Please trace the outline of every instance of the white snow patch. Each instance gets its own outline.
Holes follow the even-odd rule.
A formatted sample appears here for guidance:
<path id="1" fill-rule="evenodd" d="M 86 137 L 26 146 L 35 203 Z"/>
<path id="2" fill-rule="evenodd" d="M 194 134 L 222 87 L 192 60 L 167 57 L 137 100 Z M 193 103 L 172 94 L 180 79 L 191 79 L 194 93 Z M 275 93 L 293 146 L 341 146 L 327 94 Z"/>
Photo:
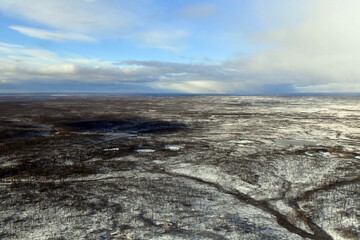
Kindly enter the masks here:
<path id="1" fill-rule="evenodd" d="M 119 235 L 120 231 L 118 230 L 114 232 L 111 232 L 110 234 L 111 236 L 115 235 Z"/>
<path id="2" fill-rule="evenodd" d="M 307 152 L 303 153 L 308 156 L 313 157 L 314 155 L 314 154 Z"/>
<path id="3" fill-rule="evenodd" d="M 217 167 L 205 165 L 198 166 L 200 165 L 183 164 L 179 164 L 173 168 L 168 170 L 171 172 L 188 176 L 195 177 L 204 181 L 218 184 L 225 188 L 236 190 L 246 194 L 248 194 L 253 191 L 254 191 L 259 187 L 250 184 L 236 177 L 227 174 L 223 172 Z"/>
<path id="4" fill-rule="evenodd" d="M 292 208 L 282 200 L 278 200 L 280 201 L 277 201 L 271 204 L 275 209 L 282 213 L 286 215 L 294 215 L 295 212 L 293 208 Z"/>
<path id="5" fill-rule="evenodd" d="M 120 149 L 116 147 L 117 148 L 112 148 L 104 149 L 104 151 L 119 151 Z"/>
<path id="6" fill-rule="evenodd" d="M 360 156 L 355 156 L 355 160 L 356 159 L 360 160 Z"/>
<path id="7" fill-rule="evenodd" d="M 255 143 L 253 141 L 249 140 L 233 140 L 229 141 L 230 143 L 241 144 L 250 144 Z"/>
<path id="8" fill-rule="evenodd" d="M 151 149 L 136 149 L 135 152 L 140 153 L 152 153 L 156 151 L 152 149 Z"/>
<path id="9" fill-rule="evenodd" d="M 156 164 L 161 164 L 165 163 L 165 161 L 157 160 L 152 161 Z"/>
<path id="10" fill-rule="evenodd" d="M 164 149 L 170 150 L 173 151 L 178 151 L 182 149 L 182 147 L 177 145 L 165 145 Z"/>
<path id="11" fill-rule="evenodd" d="M 318 152 L 324 157 L 328 158 L 335 157 L 334 155 L 328 152 L 320 151 Z"/>

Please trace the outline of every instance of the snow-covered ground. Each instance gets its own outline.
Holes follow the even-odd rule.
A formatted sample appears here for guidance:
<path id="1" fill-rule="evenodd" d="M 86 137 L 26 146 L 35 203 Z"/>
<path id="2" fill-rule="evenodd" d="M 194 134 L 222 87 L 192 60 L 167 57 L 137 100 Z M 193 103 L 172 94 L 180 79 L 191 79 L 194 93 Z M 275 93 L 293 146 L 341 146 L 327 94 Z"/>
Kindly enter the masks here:
<path id="1" fill-rule="evenodd" d="M 218 97 L 166 98 L 86 97 L 78 98 L 65 96 L 50 100 L 28 102 L 26 106 L 21 103 L 13 103 L 0 119 L 0 239 L 321 239 L 360 239 L 360 153 L 359 144 L 360 97 Z M 45 126 L 54 134 L 26 139 L 26 129 L 36 129 L 36 125 Z M 12 126 L 22 134 L 20 138 L 13 137 Z"/>

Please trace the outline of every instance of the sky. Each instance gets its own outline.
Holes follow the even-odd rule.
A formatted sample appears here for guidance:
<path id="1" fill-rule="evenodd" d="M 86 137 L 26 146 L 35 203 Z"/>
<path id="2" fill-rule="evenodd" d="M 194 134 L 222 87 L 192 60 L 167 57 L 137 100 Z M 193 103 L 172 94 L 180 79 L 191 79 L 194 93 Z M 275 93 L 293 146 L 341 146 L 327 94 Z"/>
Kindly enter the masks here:
<path id="1" fill-rule="evenodd" d="M 0 93 L 30 93 L 34 92 L 85 93 L 179 93 L 212 94 L 264 94 L 360 92 L 360 0 L 168 0 L 0 0 Z"/>

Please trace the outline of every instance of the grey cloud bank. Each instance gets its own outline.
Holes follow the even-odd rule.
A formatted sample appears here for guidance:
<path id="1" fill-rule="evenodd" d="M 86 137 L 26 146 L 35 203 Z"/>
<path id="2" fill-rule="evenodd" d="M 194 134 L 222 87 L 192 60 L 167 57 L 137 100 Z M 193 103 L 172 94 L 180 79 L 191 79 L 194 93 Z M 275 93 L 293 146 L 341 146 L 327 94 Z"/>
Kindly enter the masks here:
<path id="1" fill-rule="evenodd" d="M 275 89 L 270 92 L 278 92 L 276 85 L 280 85 L 278 89 L 285 89 L 293 91 L 291 85 L 281 81 L 277 82 L 267 82 L 267 79 L 261 79 L 257 76 L 248 72 L 243 72 L 233 68 L 234 64 L 229 62 L 221 64 L 211 64 L 199 63 L 195 64 L 152 61 L 138 61 L 132 60 L 115 63 L 106 62 L 94 59 L 72 59 L 60 57 L 54 53 L 32 49 L 27 49 L 20 46 L 14 46 L 6 44 L 2 44 L 1 52 L 6 55 L 11 54 L 12 58 L 0 58 L 1 67 L 0 82 L 2 91 L 7 91 L 12 89 L 16 89 L 16 86 L 29 86 L 31 82 L 33 86 L 38 86 L 42 84 L 49 87 L 62 85 L 67 86 L 76 85 L 82 82 L 84 91 L 91 88 L 95 85 L 106 90 L 110 86 L 120 92 L 135 88 L 142 84 L 141 90 L 152 92 L 175 92 L 198 93 L 269 93 L 269 89 Z M 33 61 L 31 63 L 27 62 L 30 57 Z"/>
<path id="2" fill-rule="evenodd" d="M 67 85 L 82 83 L 85 91 L 93 84 L 98 84 L 99 87 L 112 85 L 121 92 L 133 87 L 138 83 L 144 84 L 142 90 L 152 92 L 156 91 L 163 92 L 210 93 L 234 93 L 247 94 L 307 92 L 330 92 L 335 91 L 349 92 L 356 91 L 359 85 L 351 81 L 350 75 L 345 73 L 329 82 L 329 78 L 319 72 L 316 64 L 311 64 L 315 69 L 308 68 L 298 72 L 297 68 L 307 66 L 300 63 L 296 65 L 288 55 L 286 51 L 282 53 L 260 53 L 241 59 L 234 59 L 217 64 L 197 63 L 193 64 L 155 61 L 141 61 L 131 60 L 115 63 L 103 61 L 96 59 L 74 59 L 61 57 L 54 53 L 37 49 L 29 49 L 19 46 L 1 44 L 0 52 L 7 57 L 0 57 L 1 68 L 0 77 L 0 85 L 3 92 L 20 86 L 24 87 L 29 81 L 50 86 L 60 83 Z M 296 58 L 296 61 L 311 61 L 314 59 Z M 286 67 L 282 65 L 293 65 L 295 68 Z M 337 69 L 329 69 L 330 72 Z M 358 72 L 352 71 L 352 75 Z M 122 84 L 120 89 L 118 84 Z"/>

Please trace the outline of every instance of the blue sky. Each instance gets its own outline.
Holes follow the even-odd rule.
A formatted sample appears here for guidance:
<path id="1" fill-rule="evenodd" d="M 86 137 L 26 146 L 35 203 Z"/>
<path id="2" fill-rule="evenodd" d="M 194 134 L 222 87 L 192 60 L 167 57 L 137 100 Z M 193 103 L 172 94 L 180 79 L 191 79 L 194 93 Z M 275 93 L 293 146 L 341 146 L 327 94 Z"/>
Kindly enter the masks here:
<path id="1" fill-rule="evenodd" d="M 360 71 L 357 65 L 360 59 L 360 4 L 358 0 L 222 0 L 203 1 L 197 0 L 61 0 L 0 0 L 0 92 L 64 92 L 143 93 L 147 92 L 257 94 L 308 92 L 360 92 Z"/>

